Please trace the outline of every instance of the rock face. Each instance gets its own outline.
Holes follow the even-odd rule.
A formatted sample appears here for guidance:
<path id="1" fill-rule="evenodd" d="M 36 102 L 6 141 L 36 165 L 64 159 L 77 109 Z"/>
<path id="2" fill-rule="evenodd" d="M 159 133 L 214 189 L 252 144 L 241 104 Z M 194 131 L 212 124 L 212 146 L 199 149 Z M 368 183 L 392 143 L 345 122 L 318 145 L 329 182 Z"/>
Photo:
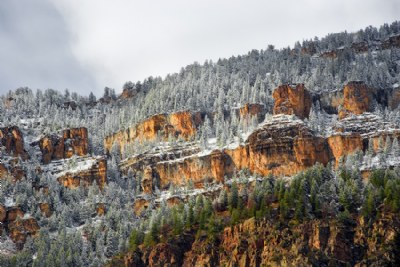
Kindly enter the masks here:
<path id="1" fill-rule="evenodd" d="M 107 182 L 107 162 L 105 158 L 95 158 L 93 164 L 91 164 L 88 168 L 77 171 L 64 171 L 63 173 L 56 175 L 58 176 L 57 180 L 66 187 L 71 188 L 77 188 L 81 183 L 85 186 L 91 185 L 96 180 L 97 185 L 102 189 Z"/>
<path id="2" fill-rule="evenodd" d="M 292 175 L 317 163 L 327 164 L 330 158 L 329 147 L 326 139 L 314 135 L 301 120 L 287 115 L 277 115 L 271 121 L 263 123 L 259 128 L 252 133 L 244 144 L 233 149 L 215 150 L 208 154 L 199 154 L 198 149 L 184 150 L 173 152 L 165 151 L 160 153 L 156 152 L 152 154 L 141 155 L 122 164 L 123 169 L 147 169 L 145 177 L 151 177 L 158 180 L 160 188 L 165 189 L 171 184 L 182 185 L 191 180 L 195 186 L 200 187 L 206 182 L 223 182 L 225 176 L 230 177 L 237 171 L 247 169 L 256 174 L 265 175 L 271 174 L 278 175 Z M 150 192 L 149 178 L 145 178 L 142 182 L 143 191 Z"/>
<path id="3" fill-rule="evenodd" d="M 256 117 L 259 122 L 260 122 L 264 119 L 266 112 L 265 106 L 261 104 L 252 103 L 248 103 L 239 109 L 239 114 L 241 118 L 247 118 Z"/>
<path id="4" fill-rule="evenodd" d="M 20 180 L 25 177 L 25 172 L 22 168 L 22 166 L 18 164 L 18 166 L 14 160 L 10 160 L 6 165 L 1 163 L 0 164 L 0 179 L 3 179 L 7 177 L 13 177 L 14 180 Z"/>
<path id="5" fill-rule="evenodd" d="M 273 97 L 275 101 L 274 108 L 274 114 L 280 114 L 295 115 L 301 119 L 308 118 L 311 107 L 311 96 L 309 92 L 305 89 L 304 84 L 297 84 L 295 85 L 282 85 L 275 89 L 273 93 Z"/>
<path id="6" fill-rule="evenodd" d="M 399 139 L 400 135 L 400 130 L 393 124 L 383 120 L 383 118 L 373 114 L 366 112 L 365 113 L 344 118 L 337 123 L 333 129 L 335 132 L 327 138 L 331 150 L 338 164 L 341 157 L 351 154 L 357 151 L 366 151 L 370 140 L 374 143 L 372 146 L 375 153 L 379 150 L 379 140 L 385 141 L 387 136 L 393 141 L 395 138 Z"/>
<path id="7" fill-rule="evenodd" d="M 39 207 L 42 214 L 43 215 L 48 218 L 49 217 L 52 215 L 52 211 L 51 207 L 49 203 L 39 203 Z"/>
<path id="8" fill-rule="evenodd" d="M 337 167 L 339 163 L 339 162 L 342 157 L 353 153 L 357 151 L 362 151 L 363 149 L 363 142 L 362 138 L 360 134 L 356 132 L 353 132 L 348 134 L 344 134 L 338 133 L 328 137 L 328 143 L 331 150 L 335 158 L 336 164 Z"/>
<path id="9" fill-rule="evenodd" d="M 200 113 L 193 113 L 186 111 L 174 113 L 168 115 L 166 114 L 161 114 L 155 115 L 139 123 L 135 126 L 123 131 L 120 131 L 112 135 L 106 137 L 104 141 L 104 146 L 107 153 L 109 153 L 114 143 L 117 142 L 123 155 L 125 145 L 132 144 L 136 141 L 152 141 L 159 137 L 162 138 L 167 138 L 170 136 L 177 137 L 181 137 L 187 140 L 194 136 L 198 127 L 202 122 L 202 117 Z"/>
<path id="10" fill-rule="evenodd" d="M 0 205 L 0 222 L 3 222 L 1 223 L 5 222 L 5 220 L 7 217 L 7 210 L 5 206 L 1 204 Z"/>
<path id="11" fill-rule="evenodd" d="M 393 88 L 393 89 L 390 96 L 388 100 L 388 104 L 389 108 L 393 110 L 397 108 L 399 106 L 400 102 L 400 87 L 395 87 L 397 88 Z"/>
<path id="12" fill-rule="evenodd" d="M 141 183 L 142 190 L 144 194 L 146 194 L 151 195 L 153 192 L 153 169 L 149 166 L 147 166 L 144 171 L 143 176 Z"/>
<path id="13" fill-rule="evenodd" d="M 62 136 L 56 135 L 52 135 L 43 137 L 39 142 L 39 146 L 42 153 L 42 161 L 46 164 L 53 160 L 63 159 L 72 157 L 73 155 L 82 156 L 86 155 L 88 152 L 88 133 L 86 128 L 82 127 L 80 128 L 75 128 L 63 130 Z"/>
<path id="14" fill-rule="evenodd" d="M 349 83 L 344 87 L 343 92 L 344 97 L 343 104 L 343 109 L 339 111 L 339 118 L 341 119 L 345 118 L 349 114 L 354 114 L 358 115 L 371 110 L 372 106 L 372 89 L 367 86 L 362 82 L 354 81 Z"/>
<path id="15" fill-rule="evenodd" d="M 24 142 L 23 135 L 19 128 L 15 126 L 11 126 L 13 127 L 8 127 L 0 128 L 0 147 L 3 147 L 6 153 L 11 156 L 18 157 L 20 156 L 24 160 L 29 158 L 29 157 L 24 148 Z"/>
<path id="16" fill-rule="evenodd" d="M 5 165 L 0 163 L 0 178 L 2 179 L 6 177 L 10 174 L 6 166 Z"/>
<path id="17" fill-rule="evenodd" d="M 248 137 L 249 157 L 249 170 L 255 173 L 263 175 L 273 174 L 276 175 L 291 175 L 313 165 L 317 162 L 327 164 L 329 160 L 329 155 L 326 142 L 323 138 L 314 136 L 310 130 L 305 125 L 302 121 L 291 118 L 287 116 L 275 116 L 272 121 L 266 123 Z"/>
<path id="18" fill-rule="evenodd" d="M 26 240 L 27 236 L 33 236 L 37 234 L 40 228 L 37 222 L 34 218 L 30 218 L 26 219 L 18 219 L 8 224 L 8 229 L 10 237 L 17 246 L 17 247 L 22 248 L 22 247 Z"/>
<path id="19" fill-rule="evenodd" d="M 26 240 L 27 236 L 32 235 L 36 235 L 36 234 L 40 228 L 37 222 L 34 218 L 24 218 L 24 213 L 20 207 L 6 207 L 0 204 L 0 232 L 4 230 L 6 231 L 14 243 L 16 243 L 17 248 L 22 248 Z"/>
<path id="20" fill-rule="evenodd" d="M 160 188 L 166 188 L 171 184 L 178 185 L 182 185 L 186 183 L 190 180 L 194 183 L 196 187 L 201 187 L 206 182 L 213 182 L 211 181 L 222 182 L 224 179 L 225 170 L 224 166 L 225 162 L 230 160 L 221 151 L 213 151 L 213 153 L 202 156 L 195 155 L 183 159 L 179 159 L 172 161 L 157 162 L 155 169 L 160 182 Z"/>
<path id="21" fill-rule="evenodd" d="M 106 213 L 106 207 L 104 203 L 97 203 L 96 206 L 96 212 L 97 216 L 104 216 Z"/>
<path id="22" fill-rule="evenodd" d="M 148 209 L 150 205 L 150 201 L 142 198 L 140 198 L 135 201 L 133 209 L 136 216 L 141 216 L 143 212 L 147 210 Z"/>
<path id="23" fill-rule="evenodd" d="M 252 218 L 234 226 L 225 228 L 214 243 L 205 237 L 194 239 L 191 233 L 185 233 L 169 242 L 159 243 L 151 248 L 141 247 L 134 252 L 130 252 L 117 262 L 121 265 L 126 266 L 238 266 L 242 267 L 251 266 L 391 266 L 398 255 L 394 254 L 397 246 L 399 221 L 394 214 L 385 214 L 371 225 L 364 223 L 362 218 L 356 219 L 354 223 L 342 223 L 334 219 L 314 219 L 295 225 L 284 223 L 279 223 L 275 220 L 256 220 Z"/>
<path id="24" fill-rule="evenodd" d="M 390 37 L 384 41 L 383 40 L 382 47 L 384 49 L 388 49 L 394 47 L 400 47 L 400 35 L 395 35 Z"/>

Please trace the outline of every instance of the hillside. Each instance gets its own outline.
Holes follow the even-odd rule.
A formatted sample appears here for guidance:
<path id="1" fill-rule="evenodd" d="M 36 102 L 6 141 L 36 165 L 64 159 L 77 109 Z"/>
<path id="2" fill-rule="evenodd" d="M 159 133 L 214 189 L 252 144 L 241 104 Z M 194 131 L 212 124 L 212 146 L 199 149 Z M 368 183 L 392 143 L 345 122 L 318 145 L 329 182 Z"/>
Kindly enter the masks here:
<path id="1" fill-rule="evenodd" d="M 126 82 L 118 96 L 114 89 L 106 87 L 100 100 L 93 95 L 83 96 L 68 91 L 17 89 L 0 98 L 0 266 L 7 266 L 274 266 L 387 266 L 399 264 L 400 154 L 400 22 L 378 28 L 370 27 L 356 32 L 331 34 L 321 39 L 306 40 L 294 46 L 279 50 L 270 45 L 263 51 L 254 50 L 245 55 L 190 65 L 164 78 L 150 77 L 141 82 Z"/>

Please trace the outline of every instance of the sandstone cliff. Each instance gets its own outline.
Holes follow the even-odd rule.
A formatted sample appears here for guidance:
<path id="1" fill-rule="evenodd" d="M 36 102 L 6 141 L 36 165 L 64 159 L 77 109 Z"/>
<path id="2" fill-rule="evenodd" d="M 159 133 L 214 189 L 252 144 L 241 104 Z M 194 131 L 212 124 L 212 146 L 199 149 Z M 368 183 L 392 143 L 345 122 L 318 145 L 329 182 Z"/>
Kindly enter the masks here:
<path id="1" fill-rule="evenodd" d="M 225 176 L 230 177 L 237 171 L 247 169 L 254 174 L 265 175 L 272 174 L 280 176 L 290 176 L 317 163 L 327 164 L 330 158 L 329 146 L 326 139 L 314 135 L 307 127 L 304 122 L 287 115 L 278 115 L 260 125 L 248 138 L 243 144 L 233 148 L 220 150 L 216 149 L 210 153 L 198 153 L 199 149 L 182 147 L 174 151 L 156 151 L 139 155 L 123 162 L 120 167 L 126 172 L 128 168 L 145 170 L 147 168 L 145 179 L 142 183 L 143 190 L 148 193 L 153 182 L 149 177 L 157 180 L 160 188 L 165 189 L 171 184 L 178 185 L 186 184 L 190 179 L 196 186 L 200 187 L 206 182 L 223 182 Z"/>
<path id="2" fill-rule="evenodd" d="M 295 115 L 301 119 L 308 118 L 311 107 L 311 96 L 309 92 L 305 89 L 304 84 L 297 84 L 295 85 L 282 85 L 275 89 L 273 93 L 273 97 L 275 101 L 274 108 L 274 114 L 280 114 Z"/>
<path id="3" fill-rule="evenodd" d="M 29 158 L 29 157 L 24 148 L 24 140 L 23 135 L 19 128 L 15 126 L 11 126 L 13 127 L 8 127 L 0 128 L 0 148 L 3 147 L 3 148 L 8 155 L 15 157 L 20 157 L 25 160 Z"/>
<path id="4" fill-rule="evenodd" d="M 194 136 L 197 130 L 197 128 L 202 122 L 202 117 L 200 113 L 193 113 L 185 111 L 168 114 L 161 114 L 155 115 L 126 130 L 118 132 L 106 137 L 104 141 L 104 146 L 107 153 L 109 153 L 114 143 L 117 142 L 123 154 L 125 145 L 132 144 L 136 141 L 152 141 L 159 137 L 162 139 L 170 136 L 177 137 L 181 137 L 187 140 Z"/>
<path id="5" fill-rule="evenodd" d="M 344 118 L 350 114 L 354 114 L 358 115 L 368 111 L 371 111 L 372 107 L 372 89 L 366 85 L 362 82 L 353 81 L 348 83 L 343 90 L 343 109 L 339 111 L 339 118 Z"/>
<path id="6" fill-rule="evenodd" d="M 249 118 L 256 117 L 258 122 L 262 122 L 264 119 L 266 112 L 266 108 L 265 106 L 261 104 L 252 103 L 248 103 L 239 108 L 239 114 L 240 118 Z"/>
<path id="7" fill-rule="evenodd" d="M 100 188 L 103 188 L 107 182 L 107 162 L 105 158 L 89 158 L 91 159 L 86 159 L 82 162 L 78 162 L 78 166 L 73 169 L 67 168 L 55 174 L 59 182 L 63 184 L 65 187 L 72 188 L 77 188 L 81 184 L 85 186 L 90 185 L 95 181 Z"/>
<path id="8" fill-rule="evenodd" d="M 22 248 L 22 247 L 26 240 L 27 236 L 33 236 L 37 234 L 40 228 L 36 220 L 33 217 L 27 218 L 24 217 L 24 213 L 20 207 L 6 207 L 0 204 L 0 232 L 5 231 L 10 237 L 12 241 L 16 244 L 18 248 Z"/>
<path id="9" fill-rule="evenodd" d="M 358 217 L 352 222 L 342 222 L 335 219 L 316 219 L 297 224 L 291 224 L 268 219 L 256 220 L 252 218 L 234 226 L 225 228 L 215 241 L 211 241 L 205 237 L 194 238 L 194 232 L 186 232 L 170 242 L 163 242 L 148 248 L 142 246 L 137 250 L 126 254 L 121 258 L 116 258 L 111 264 L 120 264 L 124 266 L 250 266 L 389 266 L 399 261 L 396 254 L 399 237 L 398 229 L 400 222 L 395 214 L 385 213 L 371 225 L 365 223 L 363 217 Z"/>
<path id="10" fill-rule="evenodd" d="M 39 146 L 42 153 L 42 161 L 46 164 L 53 160 L 57 160 L 72 157 L 73 155 L 82 156 L 86 155 L 88 152 L 88 133 L 86 128 L 80 127 L 82 128 L 77 128 L 67 129 L 63 130 L 62 135 L 55 135 L 55 134 L 43 137 L 39 142 Z"/>

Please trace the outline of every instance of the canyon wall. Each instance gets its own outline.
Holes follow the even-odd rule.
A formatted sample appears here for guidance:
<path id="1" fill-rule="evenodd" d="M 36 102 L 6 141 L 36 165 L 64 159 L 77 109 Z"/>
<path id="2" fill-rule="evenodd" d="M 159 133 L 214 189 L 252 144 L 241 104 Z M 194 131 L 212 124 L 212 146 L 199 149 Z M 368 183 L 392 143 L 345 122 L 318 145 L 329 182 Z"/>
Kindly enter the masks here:
<path id="1" fill-rule="evenodd" d="M 39 145 L 42 155 L 42 163 L 47 164 L 53 160 L 63 159 L 72 157 L 73 155 L 82 156 L 86 155 L 88 152 L 88 133 L 86 128 L 82 127 L 80 128 L 76 128 L 66 129 L 62 131 L 62 135 L 55 134 L 46 136 L 39 140 Z"/>

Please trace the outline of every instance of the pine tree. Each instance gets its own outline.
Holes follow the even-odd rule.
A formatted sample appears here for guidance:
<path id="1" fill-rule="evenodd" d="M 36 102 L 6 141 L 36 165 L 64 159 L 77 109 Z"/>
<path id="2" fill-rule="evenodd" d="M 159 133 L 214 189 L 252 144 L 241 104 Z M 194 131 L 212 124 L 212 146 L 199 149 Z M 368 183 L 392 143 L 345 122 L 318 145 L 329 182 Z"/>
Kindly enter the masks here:
<path id="1" fill-rule="evenodd" d="M 384 148 L 384 152 L 385 156 L 389 155 L 391 153 L 392 145 L 391 140 L 388 134 L 386 137 Z"/>
<path id="2" fill-rule="evenodd" d="M 236 182 L 233 182 L 231 187 L 231 191 L 229 197 L 229 204 L 232 209 L 236 209 L 238 206 L 239 199 L 239 195 L 238 188 Z"/>
<path id="3" fill-rule="evenodd" d="M 395 157 L 399 157 L 400 155 L 400 148 L 399 144 L 398 139 L 399 138 L 395 137 L 392 144 L 391 154 Z"/>

